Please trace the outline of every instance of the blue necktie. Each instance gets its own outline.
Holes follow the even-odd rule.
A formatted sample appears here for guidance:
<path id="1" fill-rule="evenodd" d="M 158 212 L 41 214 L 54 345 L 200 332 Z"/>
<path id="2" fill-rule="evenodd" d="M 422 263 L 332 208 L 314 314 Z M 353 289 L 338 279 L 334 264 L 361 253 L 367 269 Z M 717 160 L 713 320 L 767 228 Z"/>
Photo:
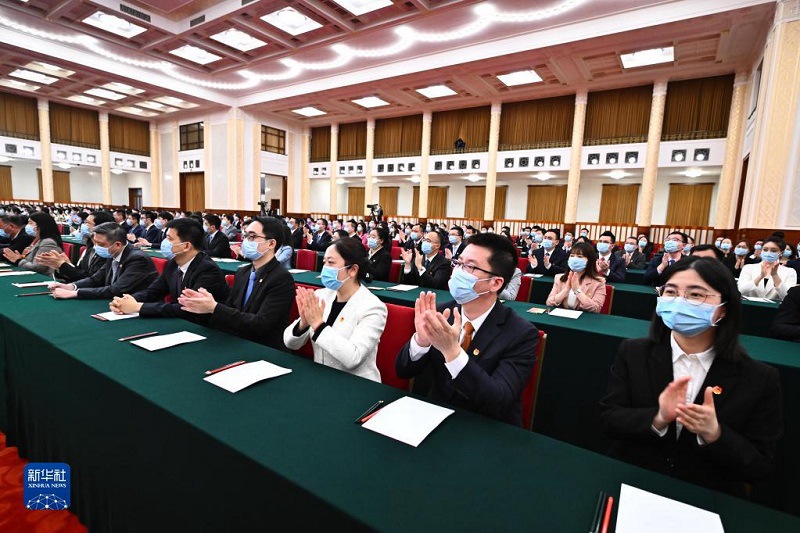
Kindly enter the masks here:
<path id="1" fill-rule="evenodd" d="M 112 260 L 112 277 L 111 282 L 113 283 L 116 281 L 118 273 L 119 267 L 119 262 Z"/>
<path id="2" fill-rule="evenodd" d="M 244 301 L 244 305 L 246 305 L 253 290 L 255 279 L 256 281 L 256 271 L 251 269 L 248 286 L 245 294 Z"/>
<path id="3" fill-rule="evenodd" d="M 675 262 L 675 260 L 670 259 L 668 262 L 668 266 L 672 266 Z"/>

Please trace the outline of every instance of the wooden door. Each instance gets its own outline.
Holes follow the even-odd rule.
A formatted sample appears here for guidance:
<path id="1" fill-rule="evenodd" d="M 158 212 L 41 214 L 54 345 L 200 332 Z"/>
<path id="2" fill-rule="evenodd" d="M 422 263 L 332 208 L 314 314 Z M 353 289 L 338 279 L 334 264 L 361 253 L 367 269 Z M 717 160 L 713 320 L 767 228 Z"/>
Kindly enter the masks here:
<path id="1" fill-rule="evenodd" d="M 128 191 L 129 200 L 128 201 L 128 207 L 132 209 L 141 210 L 143 201 L 142 200 L 143 196 L 141 188 L 129 188 Z"/>
<path id="2" fill-rule="evenodd" d="M 197 211 L 203 211 L 205 208 L 205 195 L 204 172 L 196 172 L 194 173 L 180 173 L 180 205 L 182 210 Z"/>

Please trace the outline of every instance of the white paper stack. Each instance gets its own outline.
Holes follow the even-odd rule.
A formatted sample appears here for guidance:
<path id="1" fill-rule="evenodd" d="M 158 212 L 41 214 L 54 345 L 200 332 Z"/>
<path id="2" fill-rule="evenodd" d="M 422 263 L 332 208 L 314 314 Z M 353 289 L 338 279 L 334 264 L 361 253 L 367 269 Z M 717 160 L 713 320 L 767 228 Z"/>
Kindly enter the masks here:
<path id="1" fill-rule="evenodd" d="M 419 288 L 418 286 L 414 285 L 402 284 L 398 284 L 398 285 L 387 287 L 387 290 L 397 291 L 402 292 L 406 292 L 414 290 Z"/>
<path id="2" fill-rule="evenodd" d="M 53 281 L 45 281 L 41 282 L 21 283 L 12 283 L 12 285 L 19 288 L 42 287 L 48 286 Z"/>
<path id="3" fill-rule="evenodd" d="M 548 313 L 552 316 L 563 317 L 565 318 L 576 319 L 581 316 L 583 312 L 577 310 L 558 308 L 554 308 Z"/>
<path id="4" fill-rule="evenodd" d="M 182 331 L 174 334 L 162 335 L 131 341 L 131 343 L 149 351 L 155 351 L 171 347 L 182 344 L 205 340 L 205 337 L 186 331 Z"/>
<path id="5" fill-rule="evenodd" d="M 308 270 L 300 269 L 289 269 L 288 272 L 292 274 L 298 274 L 308 272 Z"/>
<path id="6" fill-rule="evenodd" d="M 250 363 L 244 364 L 225 370 L 204 378 L 204 380 L 230 392 L 235 393 L 258 382 L 290 373 L 291 369 L 284 368 L 262 360 Z"/>
<path id="7" fill-rule="evenodd" d="M 687 533 L 723 533 L 720 515 L 624 484 L 621 484 L 619 507 L 615 532 L 620 533 L 672 533 L 676 532 Z"/>
<path id="8" fill-rule="evenodd" d="M 442 422 L 455 412 L 453 410 L 441 407 L 409 397 L 404 397 L 389 404 L 362 425 L 365 428 L 416 447 Z"/>
<path id="9" fill-rule="evenodd" d="M 139 317 L 139 313 L 123 314 L 118 314 L 112 311 L 100 313 L 93 315 L 106 321 L 115 321 Z"/>
<path id="10" fill-rule="evenodd" d="M 14 276 L 31 275 L 36 274 L 36 272 L 30 271 L 3 271 L 5 272 L 0 272 L 0 277 L 9 276 Z"/>

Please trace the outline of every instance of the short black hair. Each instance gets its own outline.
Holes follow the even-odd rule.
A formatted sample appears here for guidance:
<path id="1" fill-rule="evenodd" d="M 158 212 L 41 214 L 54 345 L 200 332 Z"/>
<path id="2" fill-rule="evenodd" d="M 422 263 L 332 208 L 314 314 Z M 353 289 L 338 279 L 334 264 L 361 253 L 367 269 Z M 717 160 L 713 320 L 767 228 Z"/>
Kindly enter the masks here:
<path id="1" fill-rule="evenodd" d="M 713 244 L 701 244 L 691 248 L 690 255 L 694 255 L 696 252 L 707 251 L 709 250 L 713 252 L 716 258 L 721 261 L 724 257 L 722 252 Z"/>
<path id="2" fill-rule="evenodd" d="M 321 223 L 324 227 L 326 230 L 328 226 L 328 222 L 327 220 L 323 218 L 320 218 L 315 221 Z"/>
<path id="3" fill-rule="evenodd" d="M 192 217 L 175 219 L 167 223 L 166 229 L 174 228 L 181 242 L 189 242 L 197 251 L 202 251 L 204 247 L 204 233 L 201 225 Z"/>
<path id="4" fill-rule="evenodd" d="M 778 234 L 777 232 L 762 241 L 762 246 L 768 242 L 774 243 L 781 251 L 782 254 L 786 247 L 786 243 L 783 237 L 781 236 L 783 233 Z"/>
<path id="5" fill-rule="evenodd" d="M 681 238 L 681 243 L 686 244 L 688 237 L 688 236 L 685 232 L 674 230 L 676 231 L 672 231 L 666 236 L 668 237 L 672 235 L 679 235 Z"/>
<path id="6" fill-rule="evenodd" d="M 386 227 L 379 225 L 375 225 L 377 226 L 369 231 L 375 231 L 377 234 L 379 239 L 383 242 L 382 246 L 386 246 L 386 245 L 390 244 L 390 237 L 388 229 Z"/>
<path id="7" fill-rule="evenodd" d="M 460 238 L 463 238 L 464 234 L 464 230 L 459 226 L 457 225 L 450 227 L 450 231 L 451 231 L 455 230 Z"/>
<path id="8" fill-rule="evenodd" d="M 112 214 L 107 211 L 99 210 L 95 211 L 89 215 L 94 217 L 95 226 L 106 223 L 114 222 Z"/>
<path id="9" fill-rule="evenodd" d="M 146 210 L 142 212 L 142 214 L 145 218 L 151 220 L 149 221 L 154 222 L 157 217 L 157 213 L 151 210 Z"/>
<path id="10" fill-rule="evenodd" d="M 477 233 L 468 240 L 468 246 L 476 246 L 488 249 L 491 253 L 488 260 L 492 272 L 502 277 L 504 282 L 498 294 L 505 289 L 512 278 L 517 267 L 517 250 L 509 239 L 499 234 L 487 233 Z"/>
<path id="11" fill-rule="evenodd" d="M 546 229 L 545 233 L 550 232 L 554 233 L 556 235 L 556 239 L 559 240 L 560 240 L 561 236 L 560 229 L 558 228 L 551 228 L 547 230 Z"/>
<path id="12" fill-rule="evenodd" d="M 665 270 L 662 276 L 663 283 L 668 283 L 670 278 L 678 272 L 689 270 L 695 270 L 702 279 L 721 295 L 721 301 L 725 305 L 726 313 L 716 326 L 716 333 L 714 343 L 714 350 L 717 358 L 735 362 L 749 358 L 746 352 L 739 342 L 739 334 L 742 318 L 742 310 L 741 295 L 731 271 L 722 262 L 708 258 L 690 256 L 673 264 Z M 650 339 L 655 343 L 666 342 L 671 330 L 666 326 L 658 315 L 654 314 L 650 330 Z"/>
<path id="13" fill-rule="evenodd" d="M 288 230 L 285 224 L 275 218 L 269 217 L 254 217 L 250 224 L 257 222 L 262 225 L 262 232 L 267 239 L 272 239 L 276 240 L 276 244 L 275 253 L 286 241 L 284 232 L 284 228 Z"/>
<path id="14" fill-rule="evenodd" d="M 616 238 L 614 233 L 610 231 L 607 230 L 607 231 L 602 232 L 599 237 L 603 237 L 606 236 L 611 238 L 612 242 L 616 242 Z"/>
<path id="15" fill-rule="evenodd" d="M 213 226 L 217 228 L 218 230 L 221 226 L 221 220 L 219 216 L 212 214 L 206 214 L 203 218 L 204 220 L 208 222 L 208 224 Z"/>
<path id="16" fill-rule="evenodd" d="M 341 229 L 333 231 L 335 232 L 332 233 L 339 236 L 339 238 L 349 238 L 349 234 L 345 230 Z"/>
<path id="17" fill-rule="evenodd" d="M 341 255 L 345 262 L 346 266 L 354 265 L 358 266 L 357 280 L 361 282 L 366 280 L 368 263 L 369 263 L 367 253 L 360 240 L 348 237 L 338 239 L 332 242 L 330 246 L 335 248 L 337 252 Z"/>
<path id="18" fill-rule="evenodd" d="M 127 234 L 121 226 L 115 222 L 106 222 L 95 226 L 94 233 L 105 236 L 109 243 L 120 242 L 127 245 Z"/>
<path id="19" fill-rule="evenodd" d="M 170 212 L 166 211 L 161 211 L 158 216 L 163 219 L 169 221 L 173 220 L 174 216 Z"/>

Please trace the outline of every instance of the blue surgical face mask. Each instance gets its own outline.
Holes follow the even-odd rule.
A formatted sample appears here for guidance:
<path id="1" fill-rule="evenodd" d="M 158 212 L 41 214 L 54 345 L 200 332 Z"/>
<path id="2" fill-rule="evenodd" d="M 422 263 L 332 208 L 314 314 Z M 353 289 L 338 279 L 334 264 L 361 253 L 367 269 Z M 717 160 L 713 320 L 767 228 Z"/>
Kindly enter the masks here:
<path id="1" fill-rule="evenodd" d="M 420 236 L 418 232 L 413 232 L 413 230 L 410 234 L 410 238 L 411 240 L 416 241 L 420 239 Z"/>
<path id="2" fill-rule="evenodd" d="M 453 235 L 450 235 L 448 241 L 449 239 L 450 244 L 454 245 L 458 243 L 458 237 Z"/>
<path id="3" fill-rule="evenodd" d="M 610 248 L 610 244 L 605 242 L 598 242 L 596 245 L 596 249 L 600 254 L 604 254 L 608 252 Z"/>
<path id="4" fill-rule="evenodd" d="M 731 243 L 724 243 L 724 242 L 720 244 L 720 249 L 727 252 L 728 251 L 731 249 Z"/>
<path id="5" fill-rule="evenodd" d="M 762 261 L 769 262 L 775 262 L 779 260 L 780 254 L 777 252 L 765 251 L 763 249 L 760 255 Z"/>
<path id="6" fill-rule="evenodd" d="M 26 225 L 25 230 L 26 234 L 32 237 L 34 237 L 36 236 L 36 232 L 34 228 L 30 225 Z"/>
<path id="7" fill-rule="evenodd" d="M 570 235 L 566 235 L 564 238 L 565 243 L 568 243 L 572 241 L 573 239 L 574 238 Z"/>
<path id="8" fill-rule="evenodd" d="M 555 245 L 554 241 L 550 239 L 545 239 L 542 241 L 542 245 L 544 249 L 548 250 L 552 249 Z"/>
<path id="9" fill-rule="evenodd" d="M 7 232 L 5 230 L 1 229 L 0 230 L 0 236 L 1 238 L 5 238 L 9 236 Z"/>
<path id="10" fill-rule="evenodd" d="M 543 236 L 539 234 L 535 234 L 533 240 L 537 243 L 541 243 L 543 240 Z"/>
<path id="11" fill-rule="evenodd" d="M 157 229 L 162 229 L 164 224 L 163 225 L 162 219 L 158 218 L 154 221 L 154 224 Z"/>
<path id="12" fill-rule="evenodd" d="M 629 253 L 633 253 L 636 249 L 636 245 L 627 243 L 624 246 L 625 252 L 631 254 Z"/>
<path id="13" fill-rule="evenodd" d="M 207 224 L 203 224 L 203 230 L 205 233 L 209 233 L 210 229 L 208 225 Z"/>
<path id="14" fill-rule="evenodd" d="M 432 244 L 429 242 L 423 242 L 421 246 L 421 250 L 423 254 L 427 255 L 431 253 L 432 251 Z"/>
<path id="15" fill-rule="evenodd" d="M 251 241 L 246 239 L 242 243 L 241 248 L 242 256 L 251 261 L 255 261 L 261 258 L 264 254 L 258 250 L 259 243 L 255 241 Z"/>
<path id="16" fill-rule="evenodd" d="M 677 241 L 671 240 L 667 240 L 664 245 L 664 251 L 667 253 L 674 253 L 678 251 L 681 247 L 681 243 Z"/>
<path id="17" fill-rule="evenodd" d="M 580 231 L 580 236 L 585 237 L 587 236 L 587 232 L 583 231 L 581 233 Z"/>
<path id="18" fill-rule="evenodd" d="M 642 239 L 638 241 L 638 245 L 641 247 L 643 247 L 647 246 L 647 241 L 644 239 Z"/>
<path id="19" fill-rule="evenodd" d="M 741 247 L 736 247 L 734 250 L 734 254 L 737 256 L 745 256 L 747 255 L 749 250 L 747 248 Z"/>
<path id="20" fill-rule="evenodd" d="M 465 233 L 464 238 L 465 241 L 469 239 L 470 238 L 470 234 L 466 234 Z"/>
<path id="21" fill-rule="evenodd" d="M 294 230 L 295 226 L 294 222 L 290 221 L 287 224 L 287 225 L 290 230 Z M 226 225 L 224 221 L 223 224 L 224 227 Z"/>
<path id="22" fill-rule="evenodd" d="M 173 243 L 167 239 L 162 239 L 160 246 L 160 250 L 165 259 L 170 260 L 174 258 L 175 254 L 173 251 Z"/>
<path id="23" fill-rule="evenodd" d="M 111 257 L 113 257 L 112 256 L 108 248 L 95 245 L 94 248 L 96 255 L 100 257 L 100 258 L 107 259 Z"/>
<path id="24" fill-rule="evenodd" d="M 463 268 L 457 268 L 453 270 L 450 280 L 448 283 L 449 290 L 455 301 L 459 304 L 463 305 L 472 301 L 484 294 L 490 291 L 479 293 L 474 290 L 475 285 L 480 279 L 475 276 L 464 271 Z"/>
<path id="25" fill-rule="evenodd" d="M 315 227 L 316 232 L 319 233 L 323 231 L 323 226 L 321 224 L 317 224 Z"/>
<path id="26" fill-rule="evenodd" d="M 713 318 L 717 305 L 706 303 L 696 305 L 681 297 L 670 298 L 658 297 L 656 312 L 668 328 L 687 337 L 692 337 L 702 333 L 715 325 Z"/>
<path id="27" fill-rule="evenodd" d="M 379 245 L 379 240 L 375 238 L 371 237 L 369 237 L 367 241 L 368 247 L 371 249 L 377 249 Z"/>
<path id="28" fill-rule="evenodd" d="M 587 258 L 572 256 L 568 258 L 568 265 L 569 269 L 575 272 L 583 272 L 586 268 L 588 262 Z"/>
<path id="29" fill-rule="evenodd" d="M 754 250 L 759 251 L 762 249 L 762 245 L 760 244 L 755 244 L 754 246 Z"/>
<path id="30" fill-rule="evenodd" d="M 789 249 L 787 249 L 783 251 L 783 257 L 790 257 L 792 254 L 791 250 Z"/>
<path id="31" fill-rule="evenodd" d="M 345 282 L 338 279 L 339 271 L 350 267 L 346 266 L 338 269 L 330 266 L 323 266 L 321 273 L 321 280 L 324 286 L 330 290 L 337 291 Z"/>
<path id="32" fill-rule="evenodd" d="M 82 236 L 87 236 L 91 233 L 86 223 L 82 223 L 80 227 L 80 232 Z"/>

